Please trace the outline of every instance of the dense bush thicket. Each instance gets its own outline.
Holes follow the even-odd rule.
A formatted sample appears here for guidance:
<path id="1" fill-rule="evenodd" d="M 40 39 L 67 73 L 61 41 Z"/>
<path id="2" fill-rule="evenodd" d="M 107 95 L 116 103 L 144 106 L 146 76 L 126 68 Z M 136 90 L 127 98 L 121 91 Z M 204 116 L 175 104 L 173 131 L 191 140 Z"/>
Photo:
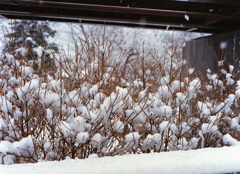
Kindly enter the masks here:
<path id="1" fill-rule="evenodd" d="M 111 45 L 112 41 L 107 41 L 101 38 L 94 39 L 94 48 L 89 49 L 83 42 L 77 50 L 75 57 L 68 57 L 63 53 L 51 53 L 58 71 L 53 75 L 46 74 L 39 76 L 33 69 L 30 62 L 25 59 L 25 49 L 17 49 L 11 54 L 1 54 L 0 62 L 0 163 L 4 164 L 36 162 L 40 160 L 62 160 L 68 157 L 73 158 L 86 158 L 91 154 L 96 154 L 100 157 L 136 153 L 144 153 L 194 149 L 208 147 L 220 147 L 226 145 L 233 145 L 240 138 L 239 113 L 240 81 L 234 79 L 235 73 L 234 68 L 229 64 L 229 72 L 225 71 L 219 63 L 220 73 L 225 75 L 220 81 L 219 75 L 208 70 L 208 80 L 204 80 L 194 76 L 192 68 L 187 75 L 182 76 L 182 67 L 185 63 L 175 56 L 174 51 L 169 55 L 170 59 L 165 60 L 157 56 L 154 51 L 145 51 L 143 46 L 141 51 L 135 50 L 138 59 L 129 60 L 125 50 L 116 57 L 112 57 L 114 49 Z"/>

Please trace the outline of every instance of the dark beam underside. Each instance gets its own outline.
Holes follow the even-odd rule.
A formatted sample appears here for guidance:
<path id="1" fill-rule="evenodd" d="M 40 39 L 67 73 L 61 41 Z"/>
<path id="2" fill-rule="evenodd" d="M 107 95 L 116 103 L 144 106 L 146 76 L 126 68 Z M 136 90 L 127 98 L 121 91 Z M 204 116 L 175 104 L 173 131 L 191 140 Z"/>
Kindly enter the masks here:
<path id="1" fill-rule="evenodd" d="M 34 1 L 20 0 L 0 0 L 0 15 L 10 19 L 18 19 L 41 20 L 82 23 L 98 24 L 115 25 L 119 26 L 140 27 L 158 29 L 172 29 L 176 30 L 200 32 L 213 33 L 219 33 L 237 29 L 240 29 L 240 1 L 236 0 L 227 1 L 225 0 L 192 0 L 188 1 L 168 0 L 140 0 L 136 1 L 130 0 L 70 0 L 66 2 L 62 0 Z"/>

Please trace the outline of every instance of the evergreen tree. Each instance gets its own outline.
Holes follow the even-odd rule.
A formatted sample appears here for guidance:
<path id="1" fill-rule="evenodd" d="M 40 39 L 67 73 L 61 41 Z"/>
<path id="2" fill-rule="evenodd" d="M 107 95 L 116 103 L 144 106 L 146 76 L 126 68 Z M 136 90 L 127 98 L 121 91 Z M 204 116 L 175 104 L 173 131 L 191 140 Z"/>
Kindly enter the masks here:
<path id="1" fill-rule="evenodd" d="M 33 66 L 34 70 L 39 72 L 40 73 L 41 73 L 43 69 L 50 70 L 52 70 L 51 71 L 55 69 L 54 61 L 50 54 L 50 50 L 54 51 L 58 51 L 57 45 L 54 43 L 49 43 L 48 40 L 49 37 L 54 37 L 56 33 L 56 30 L 51 29 L 48 22 L 31 21 L 27 20 L 14 20 L 11 24 L 11 32 L 6 35 L 6 37 L 10 39 L 9 43 L 5 45 L 5 47 L 3 51 L 6 52 L 14 54 L 17 49 L 21 47 L 23 47 L 27 49 L 25 59 L 29 61 L 30 60 L 34 61 L 33 62 Z M 39 67 L 39 59 L 41 59 L 41 67 Z"/>

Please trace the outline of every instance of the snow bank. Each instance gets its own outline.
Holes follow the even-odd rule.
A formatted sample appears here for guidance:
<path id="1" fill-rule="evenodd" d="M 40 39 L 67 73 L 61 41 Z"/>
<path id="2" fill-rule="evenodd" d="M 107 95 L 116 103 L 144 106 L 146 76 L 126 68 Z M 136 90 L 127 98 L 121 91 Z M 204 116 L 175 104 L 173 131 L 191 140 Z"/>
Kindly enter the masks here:
<path id="1" fill-rule="evenodd" d="M 221 173 L 240 172 L 240 156 L 236 153 L 240 151 L 240 146 L 232 146 L 234 147 L 210 148 L 203 149 L 184 151 L 179 151 L 156 153 L 136 155 L 136 154 L 120 156 L 111 157 L 95 158 L 91 158 L 83 160 L 75 159 L 77 160 L 70 159 L 58 162 L 59 161 L 49 162 L 41 162 L 34 164 L 16 164 L 8 166 L 4 165 L 0 165 L 0 169 L 1 173 L 10 174 L 15 174 L 16 172 L 19 174 L 47 174 L 56 174 L 54 173 L 63 174 L 73 174 L 77 173 L 86 174 L 146 174 L 157 174 L 162 173 L 175 174 L 184 174 L 217 173 Z"/>

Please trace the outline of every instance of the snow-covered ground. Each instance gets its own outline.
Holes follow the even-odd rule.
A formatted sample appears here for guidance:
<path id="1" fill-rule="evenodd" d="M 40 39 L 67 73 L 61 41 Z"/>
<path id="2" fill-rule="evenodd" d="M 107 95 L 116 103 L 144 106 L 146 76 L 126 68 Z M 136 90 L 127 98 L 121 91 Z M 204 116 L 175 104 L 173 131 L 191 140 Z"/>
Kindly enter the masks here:
<path id="1" fill-rule="evenodd" d="M 92 158 L 82 160 L 78 159 L 75 160 L 71 159 L 58 162 L 57 161 L 51 162 L 41 162 L 34 164 L 24 164 L 4 165 L 0 165 L 0 173 L 5 174 L 54 174 L 73 174 L 77 173 L 82 174 L 161 174 L 172 174 L 174 173 L 179 174 L 216 173 L 229 173 L 240 172 L 240 155 L 238 155 L 240 148 L 238 144 L 237 146 L 217 148 L 210 148 L 185 151 L 175 151 L 158 153 L 144 154 L 136 154 L 120 156 L 97 158 L 92 154 Z"/>

